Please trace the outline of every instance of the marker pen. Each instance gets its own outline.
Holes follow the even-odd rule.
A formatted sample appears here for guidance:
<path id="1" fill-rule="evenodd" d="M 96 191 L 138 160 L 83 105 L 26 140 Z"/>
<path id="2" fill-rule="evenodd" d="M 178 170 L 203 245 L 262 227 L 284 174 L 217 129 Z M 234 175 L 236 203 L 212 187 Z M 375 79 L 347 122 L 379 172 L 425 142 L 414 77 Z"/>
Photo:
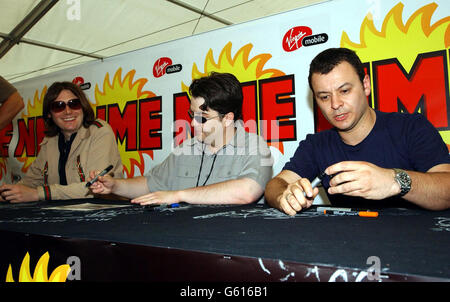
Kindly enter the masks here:
<path id="1" fill-rule="evenodd" d="M 352 211 L 354 210 L 349 211 L 343 210 L 345 211 L 339 210 L 323 210 L 323 213 L 326 214 L 352 216 L 369 217 L 374 218 L 378 217 L 378 215 L 379 213 L 375 211 Z"/>
<path id="2" fill-rule="evenodd" d="M 317 176 L 311 183 L 312 188 L 314 188 L 319 185 L 324 177 L 325 177 L 326 173 L 324 172 L 323 172 Z"/>
<path id="3" fill-rule="evenodd" d="M 316 212 L 333 211 L 344 211 L 348 212 L 353 210 L 350 208 L 333 207 L 323 207 L 319 206 L 316 208 Z"/>
<path id="4" fill-rule="evenodd" d="M 311 183 L 312 189 L 313 189 L 319 185 L 324 177 L 325 177 L 326 173 L 324 172 L 323 172 L 317 176 Z M 303 192 L 303 194 L 306 198 L 306 192 Z"/>
<path id="5" fill-rule="evenodd" d="M 86 187 L 90 187 L 91 185 L 97 181 L 99 176 L 103 176 L 107 174 L 113 167 L 113 165 L 110 165 L 102 171 L 90 181 L 86 183 Z"/>
<path id="6" fill-rule="evenodd" d="M 168 204 L 162 203 L 164 204 L 156 204 L 144 205 L 144 209 L 151 211 L 156 210 L 160 210 L 168 208 L 179 208 L 180 206 L 180 204 L 178 203 Z"/>

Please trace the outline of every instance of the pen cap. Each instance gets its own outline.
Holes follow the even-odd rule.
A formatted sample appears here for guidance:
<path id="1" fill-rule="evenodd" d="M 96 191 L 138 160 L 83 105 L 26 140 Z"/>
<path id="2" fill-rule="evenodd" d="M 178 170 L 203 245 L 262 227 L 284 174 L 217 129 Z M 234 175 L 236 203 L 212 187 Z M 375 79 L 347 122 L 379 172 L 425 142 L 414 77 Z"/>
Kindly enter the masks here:
<path id="1" fill-rule="evenodd" d="M 105 171 L 109 172 L 113 167 L 113 165 L 109 165 L 105 170 Z"/>
<path id="2" fill-rule="evenodd" d="M 378 212 L 372 211 L 361 211 L 357 214 L 361 217 L 374 217 L 372 218 L 378 217 Z"/>

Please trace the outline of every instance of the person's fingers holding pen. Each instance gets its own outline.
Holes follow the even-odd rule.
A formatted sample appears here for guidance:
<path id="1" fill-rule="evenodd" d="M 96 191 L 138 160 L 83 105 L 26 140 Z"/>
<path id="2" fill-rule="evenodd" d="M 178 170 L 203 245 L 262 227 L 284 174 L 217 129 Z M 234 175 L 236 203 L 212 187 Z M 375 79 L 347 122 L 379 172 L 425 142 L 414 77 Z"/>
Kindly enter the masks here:
<path id="1" fill-rule="evenodd" d="M 285 213 L 290 215 L 294 215 L 299 211 L 301 211 L 302 207 L 295 196 L 290 190 L 286 190 L 281 199 L 282 205 L 283 207 L 283 203 L 284 201 L 284 205 L 283 209 Z"/>
<path id="2" fill-rule="evenodd" d="M 99 173 L 95 173 L 97 174 L 91 180 L 86 183 L 86 187 L 88 187 L 92 186 L 93 183 L 96 182 L 99 177 L 107 174 L 113 167 L 113 165 L 109 165 L 108 167 L 103 170 Z"/>
<path id="3" fill-rule="evenodd" d="M 397 189 L 398 187 L 394 179 L 394 173 L 393 169 L 382 168 L 372 163 L 361 161 L 345 161 L 334 164 L 326 169 L 327 174 L 334 175 L 329 182 L 330 186 L 328 189 L 328 194 L 342 194 L 350 196 L 355 196 L 376 200 L 383 199 L 398 194 Z"/>
<path id="4" fill-rule="evenodd" d="M 281 195 L 279 199 L 280 207 L 285 213 L 292 216 L 303 209 L 309 208 L 313 203 L 315 196 L 317 196 L 319 192 L 319 189 L 313 186 L 307 178 L 302 178 L 297 181 L 291 184 L 289 184 L 285 191 Z"/>
<path id="5" fill-rule="evenodd" d="M 302 210 L 304 204 L 306 207 L 306 203 L 304 199 L 303 192 L 299 185 L 296 181 L 295 183 L 289 185 L 286 189 L 282 194 L 280 198 L 280 205 L 283 211 L 287 214 L 293 216 L 298 212 Z"/>
<path id="6" fill-rule="evenodd" d="M 299 180 L 297 182 L 290 185 L 288 187 L 291 193 L 289 200 L 288 200 L 291 205 L 297 212 L 301 210 L 307 206 L 307 202 L 304 196 L 304 192 L 301 184 Z"/>
<path id="7" fill-rule="evenodd" d="M 303 209 L 304 208 L 308 208 L 312 205 L 314 198 L 318 193 L 318 189 L 317 188 L 313 188 L 311 184 L 307 178 L 302 178 L 297 181 L 295 186 L 294 187 L 293 185 L 291 190 L 297 200 Z"/>
<path id="8" fill-rule="evenodd" d="M 319 189 L 309 181 L 310 180 L 306 178 L 302 178 L 299 180 L 298 181 L 301 186 L 303 191 L 302 193 L 308 203 L 311 203 L 308 207 L 312 204 L 313 200 L 318 193 L 319 193 Z"/>
<path id="9" fill-rule="evenodd" d="M 281 194 L 279 200 L 279 206 L 280 210 L 281 210 L 288 215 L 292 216 L 296 216 L 294 215 L 298 212 L 293 208 L 295 207 L 300 208 L 299 212 L 301 209 L 302 208 L 298 205 L 299 206 L 292 206 L 288 200 L 295 197 L 291 196 L 293 194 Z"/>
<path id="10" fill-rule="evenodd" d="M 301 210 L 301 206 L 298 203 L 293 195 L 294 194 L 289 193 L 287 194 L 283 194 L 280 196 L 279 203 L 279 208 L 285 213 L 291 216 L 294 216 L 297 212 Z"/>
<path id="11" fill-rule="evenodd" d="M 114 180 L 109 174 L 102 176 L 99 175 L 100 171 L 91 171 L 89 175 L 90 176 L 88 180 L 89 181 L 96 178 L 97 176 L 97 180 L 93 183 L 89 187 L 93 193 L 100 194 L 109 194 L 111 193 L 115 183 L 114 184 Z"/>
<path id="12" fill-rule="evenodd" d="M 89 176 L 87 180 L 88 182 L 94 179 L 95 179 L 95 177 L 101 172 L 99 171 L 93 170 L 89 172 Z"/>
<path id="13" fill-rule="evenodd" d="M 101 185 L 97 182 L 100 180 L 96 179 L 98 180 L 93 183 L 88 187 L 95 193 L 102 193 L 98 191 L 101 189 Z M 88 183 L 92 181 L 100 172 L 101 171 L 91 171 L 90 170 L 88 180 L 87 178 Z"/>

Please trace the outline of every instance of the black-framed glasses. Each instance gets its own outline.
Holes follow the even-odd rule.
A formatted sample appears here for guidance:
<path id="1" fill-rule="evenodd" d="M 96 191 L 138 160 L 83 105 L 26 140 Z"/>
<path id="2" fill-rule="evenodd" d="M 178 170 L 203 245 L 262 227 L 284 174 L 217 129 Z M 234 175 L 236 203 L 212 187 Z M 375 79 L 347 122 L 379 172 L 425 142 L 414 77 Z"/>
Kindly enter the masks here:
<path id="1" fill-rule="evenodd" d="M 58 113 L 64 111 L 66 107 L 66 104 L 70 109 L 74 110 L 78 110 L 82 108 L 81 102 L 80 99 L 72 99 L 67 102 L 67 103 L 63 101 L 55 101 L 50 104 L 50 110 L 55 113 Z"/>
<path id="2" fill-rule="evenodd" d="M 189 110 L 188 113 L 191 119 L 195 119 L 196 122 L 202 124 L 206 123 L 209 120 L 217 117 L 220 115 L 218 115 L 211 117 L 207 118 L 200 114 L 195 114 L 193 111 Z"/>

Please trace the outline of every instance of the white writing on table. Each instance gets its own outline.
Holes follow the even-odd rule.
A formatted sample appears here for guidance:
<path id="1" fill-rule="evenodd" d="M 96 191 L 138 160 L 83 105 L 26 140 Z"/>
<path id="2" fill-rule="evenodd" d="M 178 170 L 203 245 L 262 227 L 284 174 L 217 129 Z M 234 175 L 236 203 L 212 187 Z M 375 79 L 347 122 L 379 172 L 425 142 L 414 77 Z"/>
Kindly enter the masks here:
<path id="1" fill-rule="evenodd" d="M 450 218 L 446 217 L 437 217 L 434 219 L 438 220 L 435 224 L 436 227 L 431 229 L 434 231 L 446 231 L 450 232 Z"/>

